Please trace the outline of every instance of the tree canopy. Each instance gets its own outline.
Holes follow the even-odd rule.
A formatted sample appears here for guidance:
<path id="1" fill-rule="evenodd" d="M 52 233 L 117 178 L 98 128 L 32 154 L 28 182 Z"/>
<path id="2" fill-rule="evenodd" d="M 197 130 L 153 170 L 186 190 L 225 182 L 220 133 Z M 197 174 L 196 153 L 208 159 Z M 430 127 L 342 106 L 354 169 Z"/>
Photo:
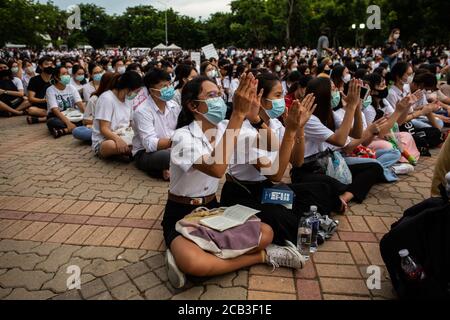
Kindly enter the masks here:
<path id="1" fill-rule="evenodd" d="M 195 49 L 212 42 L 219 47 L 235 46 L 242 47 L 264 47 L 296 45 L 315 46 L 321 28 L 327 27 L 331 30 L 329 35 L 331 44 L 335 46 L 354 46 L 355 32 L 363 33 L 365 45 L 380 45 L 385 41 L 391 29 L 395 27 L 401 28 L 401 39 L 406 42 L 415 42 L 421 45 L 440 44 L 449 45 L 450 35 L 447 18 L 450 7 L 450 1 L 446 0 L 261 0 L 234 0 L 230 2 L 231 13 L 218 12 L 202 20 L 183 15 L 170 8 L 167 12 L 169 42 L 187 49 Z M 81 18 L 81 30 L 69 30 L 66 26 L 66 21 L 70 13 L 60 9 L 51 0 L 44 4 L 31 0 L 0 0 L 0 46 L 8 42 L 19 43 L 37 47 L 44 46 L 50 39 L 54 47 L 66 43 L 70 48 L 87 43 L 98 49 L 105 46 L 138 47 L 152 47 L 165 41 L 165 11 L 161 11 L 149 5 L 130 7 L 120 15 L 108 15 L 105 9 L 94 4 L 80 4 Z M 352 30 L 351 25 L 365 23 L 369 16 L 366 12 L 368 5 L 378 5 L 381 9 L 381 30 Z"/>

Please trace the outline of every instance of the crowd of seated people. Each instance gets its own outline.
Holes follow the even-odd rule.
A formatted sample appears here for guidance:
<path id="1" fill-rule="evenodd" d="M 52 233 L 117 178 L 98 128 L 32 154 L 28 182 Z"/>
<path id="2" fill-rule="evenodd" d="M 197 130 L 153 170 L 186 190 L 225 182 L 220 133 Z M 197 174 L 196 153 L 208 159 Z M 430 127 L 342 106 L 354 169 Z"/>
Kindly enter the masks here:
<path id="1" fill-rule="evenodd" d="M 258 54 L 254 51 L 220 52 L 220 59 L 206 59 L 198 66 L 185 54 L 167 57 L 153 56 L 110 56 L 97 52 L 75 56 L 34 55 L 34 59 L 0 61 L 0 116 L 25 116 L 28 124 L 46 123 L 50 134 L 55 138 L 69 135 L 91 146 L 93 153 L 101 159 L 118 159 L 134 162 L 138 169 L 154 178 L 169 181 L 168 198 L 162 222 L 169 278 L 173 286 L 179 288 L 185 284 L 185 275 L 210 276 L 222 274 L 260 263 L 302 269 L 305 259 L 296 249 L 298 223 L 304 213 L 314 204 L 324 214 L 338 213 L 344 214 L 352 202 L 363 203 L 374 184 L 398 182 L 399 175 L 410 174 L 421 157 L 430 156 L 430 149 L 438 147 L 445 141 L 450 109 L 450 91 L 449 58 L 444 55 L 382 57 L 382 53 L 371 50 L 362 51 L 330 50 L 328 57 L 319 57 L 311 51 L 292 48 L 286 51 L 275 50 Z M 175 223 L 197 208 L 204 207 L 211 209 L 239 204 L 258 210 L 257 217 L 261 220 L 259 245 L 247 253 L 231 259 L 222 259 L 202 249 L 177 231 Z M 287 185 L 296 195 L 291 209 L 281 205 L 262 203 L 262 190 L 276 186 L 287 178 L 291 181 Z M 351 181 L 346 182 L 317 167 L 319 160 L 333 156 L 351 176 Z M 219 183 L 223 177 L 225 182 L 218 202 Z M 253 142 L 246 148 L 240 148 L 243 139 Z"/>

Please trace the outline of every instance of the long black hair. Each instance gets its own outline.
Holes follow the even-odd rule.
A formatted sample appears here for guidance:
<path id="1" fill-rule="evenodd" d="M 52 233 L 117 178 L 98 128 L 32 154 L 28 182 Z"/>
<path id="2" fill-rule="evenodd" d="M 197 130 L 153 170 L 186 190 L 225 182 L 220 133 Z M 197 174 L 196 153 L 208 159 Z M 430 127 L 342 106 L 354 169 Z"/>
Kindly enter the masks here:
<path id="1" fill-rule="evenodd" d="M 308 83 L 305 95 L 313 93 L 315 98 L 315 102 L 317 106 L 313 114 L 328 128 L 333 131 L 335 130 L 335 126 L 332 108 L 331 107 L 331 81 L 329 78 L 320 77 L 310 80 Z"/>
<path id="2" fill-rule="evenodd" d="M 175 81 L 178 81 L 178 83 L 175 89 L 181 89 L 185 84 L 183 79 L 188 78 L 192 71 L 196 69 L 191 65 L 187 64 L 180 64 L 176 67 L 175 72 L 176 76 Z"/>
<path id="3" fill-rule="evenodd" d="M 202 90 L 202 86 L 205 81 L 208 81 L 216 85 L 216 83 L 209 78 L 205 76 L 199 76 L 190 81 L 186 83 L 182 90 L 181 97 L 181 103 L 182 109 L 179 115 L 176 128 L 178 129 L 188 125 L 192 123 L 195 119 L 194 114 L 189 108 L 189 103 L 197 103 L 196 101 Z"/>

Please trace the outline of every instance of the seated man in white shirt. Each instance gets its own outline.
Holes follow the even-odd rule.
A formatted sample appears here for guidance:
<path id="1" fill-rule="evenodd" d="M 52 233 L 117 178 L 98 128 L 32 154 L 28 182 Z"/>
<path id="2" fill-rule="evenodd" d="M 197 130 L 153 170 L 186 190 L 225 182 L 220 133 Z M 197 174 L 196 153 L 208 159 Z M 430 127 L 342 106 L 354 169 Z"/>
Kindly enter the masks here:
<path id="1" fill-rule="evenodd" d="M 171 83 L 171 79 L 170 74 L 160 69 L 156 69 L 146 75 L 144 79 L 144 84 L 148 91 L 148 98 L 146 99 L 136 107 L 133 118 L 133 129 L 135 134 L 133 140 L 133 148 L 132 153 L 136 162 L 136 166 L 150 175 L 154 177 L 169 180 L 169 171 L 171 140 L 177 125 L 177 121 L 181 108 L 173 99 L 175 91 Z"/>

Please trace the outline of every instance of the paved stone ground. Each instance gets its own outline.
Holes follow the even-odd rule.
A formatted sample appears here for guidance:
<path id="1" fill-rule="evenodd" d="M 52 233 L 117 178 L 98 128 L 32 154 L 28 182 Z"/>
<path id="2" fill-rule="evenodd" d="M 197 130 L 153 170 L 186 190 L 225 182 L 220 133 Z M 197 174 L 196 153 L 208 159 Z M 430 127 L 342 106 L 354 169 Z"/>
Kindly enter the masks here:
<path id="1" fill-rule="evenodd" d="M 45 124 L 27 126 L 24 118 L 1 118 L 0 123 L 0 299 L 251 299 L 395 299 L 378 247 L 378 242 L 394 221 L 399 218 L 404 210 L 428 197 L 437 150 L 433 152 L 433 158 L 422 158 L 415 173 L 394 184 L 385 184 L 374 187 L 364 204 L 352 205 L 347 215 L 335 217 L 340 221 L 338 233 L 322 246 L 305 268 L 298 272 L 281 268 L 271 274 L 271 268 L 261 265 L 211 279 L 194 279 L 185 290 L 176 290 L 168 284 L 163 257 L 164 247 L 160 223 L 164 204 L 167 198 L 167 183 L 152 179 L 136 169 L 133 164 L 99 160 L 93 155 L 89 146 L 81 144 L 68 135 L 55 141 L 48 133 Z M 369 290 L 366 285 L 368 265 L 377 265 L 383 269 L 381 290 Z M 66 291 L 67 269 L 72 264 L 81 268 L 81 290 Z"/>

